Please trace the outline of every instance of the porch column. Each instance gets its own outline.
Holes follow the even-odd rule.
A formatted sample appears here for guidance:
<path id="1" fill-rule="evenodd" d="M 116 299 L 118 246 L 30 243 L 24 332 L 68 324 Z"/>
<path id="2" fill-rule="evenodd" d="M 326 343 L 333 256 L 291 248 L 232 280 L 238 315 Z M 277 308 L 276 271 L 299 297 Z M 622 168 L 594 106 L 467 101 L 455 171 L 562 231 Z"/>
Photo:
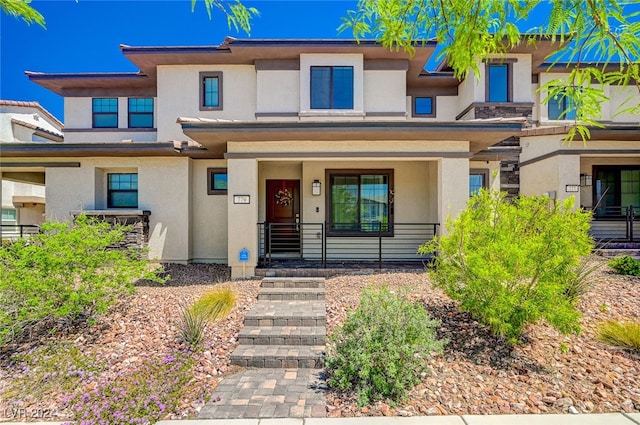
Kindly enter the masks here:
<path id="1" fill-rule="evenodd" d="M 254 277 L 257 263 L 258 247 L 257 227 L 258 219 L 258 163 L 256 159 L 227 159 L 228 185 L 228 264 L 231 268 L 231 278 L 236 279 L 244 277 Z M 239 259 L 239 253 L 243 248 L 249 250 L 249 260 L 243 263 Z M 245 202 L 248 194 L 248 203 L 235 203 L 234 199 L 238 195 L 246 195 L 241 199 L 235 200 Z"/>
<path id="2" fill-rule="evenodd" d="M 465 158 L 442 158 L 438 163 L 438 218 L 440 225 L 440 234 L 447 234 L 446 221 L 448 216 L 454 218 L 460 212 L 466 208 L 469 195 L 469 160 Z"/>

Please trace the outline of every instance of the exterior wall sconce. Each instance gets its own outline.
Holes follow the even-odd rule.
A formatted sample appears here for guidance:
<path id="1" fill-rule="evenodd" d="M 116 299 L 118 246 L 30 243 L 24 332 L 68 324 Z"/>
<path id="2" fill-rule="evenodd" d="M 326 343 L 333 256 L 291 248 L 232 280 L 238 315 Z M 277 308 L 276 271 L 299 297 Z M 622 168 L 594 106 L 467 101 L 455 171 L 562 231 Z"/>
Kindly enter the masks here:
<path id="1" fill-rule="evenodd" d="M 565 186 L 565 191 L 568 192 L 579 192 L 580 186 L 580 185 L 573 184 L 569 184 Z"/>
<path id="2" fill-rule="evenodd" d="M 586 174 L 580 174 L 580 186 L 592 186 L 592 175 Z"/>
<path id="3" fill-rule="evenodd" d="M 312 183 L 312 195 L 315 196 L 320 196 L 321 194 L 321 182 L 317 179 L 315 179 Z"/>

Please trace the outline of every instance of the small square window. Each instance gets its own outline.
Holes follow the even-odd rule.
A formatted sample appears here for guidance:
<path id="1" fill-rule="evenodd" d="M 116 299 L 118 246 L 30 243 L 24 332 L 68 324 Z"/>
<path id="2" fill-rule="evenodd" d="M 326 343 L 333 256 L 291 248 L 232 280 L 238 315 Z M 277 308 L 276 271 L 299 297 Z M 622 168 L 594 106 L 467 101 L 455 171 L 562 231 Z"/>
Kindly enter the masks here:
<path id="1" fill-rule="evenodd" d="M 354 72 L 352 66 L 312 66 L 310 69 L 310 105 L 312 109 L 353 109 L 354 97 L 353 93 L 354 89 Z"/>
<path id="2" fill-rule="evenodd" d="M 559 94 L 554 97 L 551 97 L 548 102 L 548 118 L 551 120 L 574 120 L 576 117 L 576 111 L 574 103 L 572 102 L 570 98 L 563 94 Z"/>
<path id="3" fill-rule="evenodd" d="M 435 106 L 434 97 L 414 97 L 413 110 L 413 115 L 423 117 L 435 117 Z"/>
<path id="4" fill-rule="evenodd" d="M 118 98 L 92 98 L 92 123 L 94 128 L 118 128 Z"/>
<path id="5" fill-rule="evenodd" d="M 227 194 L 227 168 L 207 168 L 207 193 L 210 195 L 223 195 Z"/>
<path id="6" fill-rule="evenodd" d="M 200 72 L 200 110 L 222 110 L 222 90 L 223 86 L 222 81 L 222 72 Z"/>

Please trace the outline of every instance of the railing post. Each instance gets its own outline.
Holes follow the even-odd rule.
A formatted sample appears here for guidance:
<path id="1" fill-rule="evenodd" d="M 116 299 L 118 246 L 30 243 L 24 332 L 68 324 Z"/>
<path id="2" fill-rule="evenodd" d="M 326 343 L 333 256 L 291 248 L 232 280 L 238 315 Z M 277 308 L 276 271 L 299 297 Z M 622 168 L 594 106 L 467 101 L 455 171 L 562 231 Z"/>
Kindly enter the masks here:
<path id="1" fill-rule="evenodd" d="M 24 225 L 19 225 L 20 233 L 20 238 L 23 238 L 24 234 L 23 235 L 24 231 Z"/>
<path id="2" fill-rule="evenodd" d="M 382 269 L 382 232 L 381 223 L 379 220 L 378 225 L 378 231 L 379 247 L 378 245 L 379 251 L 379 269 Z"/>
<path id="3" fill-rule="evenodd" d="M 629 239 L 632 243 L 634 238 L 633 229 L 634 215 L 633 208 L 632 204 L 628 206 L 628 211 L 627 215 L 628 219 Z"/>
<path id="4" fill-rule="evenodd" d="M 328 225 L 326 221 L 322 224 L 322 258 L 323 268 L 326 268 L 327 248 L 326 238 L 326 234 L 328 229 Z"/>

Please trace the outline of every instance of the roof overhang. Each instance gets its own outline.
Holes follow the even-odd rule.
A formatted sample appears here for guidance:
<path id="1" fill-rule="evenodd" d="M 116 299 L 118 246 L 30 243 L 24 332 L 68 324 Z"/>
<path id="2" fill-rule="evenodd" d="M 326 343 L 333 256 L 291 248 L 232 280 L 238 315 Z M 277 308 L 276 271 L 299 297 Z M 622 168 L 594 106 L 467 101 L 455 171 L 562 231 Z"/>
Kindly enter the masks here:
<path id="1" fill-rule="evenodd" d="M 522 127 L 521 122 L 472 121 L 448 123 L 402 122 L 346 122 L 342 123 L 314 122 L 234 122 L 198 119 L 179 118 L 178 122 L 187 136 L 197 141 L 215 157 L 222 158 L 227 148 L 227 141 L 237 142 L 286 141 L 311 140 L 321 143 L 325 141 L 396 141 L 400 143 L 407 140 L 422 141 L 437 140 L 466 141 L 470 142 L 470 152 L 475 153 L 487 148 L 509 137 L 518 135 Z"/>
<path id="2" fill-rule="evenodd" d="M 603 128 L 597 127 L 588 127 L 590 134 L 590 140 L 604 140 L 627 141 L 640 141 L 640 125 L 636 124 L 606 124 Z M 560 135 L 565 136 L 573 126 L 567 125 L 561 126 L 550 126 L 527 129 L 522 130 L 521 137 Z M 574 141 L 579 140 L 580 136 L 576 134 Z"/>
<path id="3" fill-rule="evenodd" d="M 25 73 L 31 81 L 62 96 L 155 96 L 157 92 L 155 78 L 150 78 L 146 75 L 139 73 L 56 73 L 48 74 L 26 71 Z"/>
<path id="4" fill-rule="evenodd" d="M 116 142 L 114 143 L 10 143 L 2 144 L 2 158 L 55 157 L 122 157 L 141 156 L 145 157 L 152 156 L 178 156 L 192 152 L 196 155 L 204 150 L 191 146 L 185 142 L 184 150 L 174 142 Z M 3 163 L 3 166 L 10 166 L 13 164 Z"/>

